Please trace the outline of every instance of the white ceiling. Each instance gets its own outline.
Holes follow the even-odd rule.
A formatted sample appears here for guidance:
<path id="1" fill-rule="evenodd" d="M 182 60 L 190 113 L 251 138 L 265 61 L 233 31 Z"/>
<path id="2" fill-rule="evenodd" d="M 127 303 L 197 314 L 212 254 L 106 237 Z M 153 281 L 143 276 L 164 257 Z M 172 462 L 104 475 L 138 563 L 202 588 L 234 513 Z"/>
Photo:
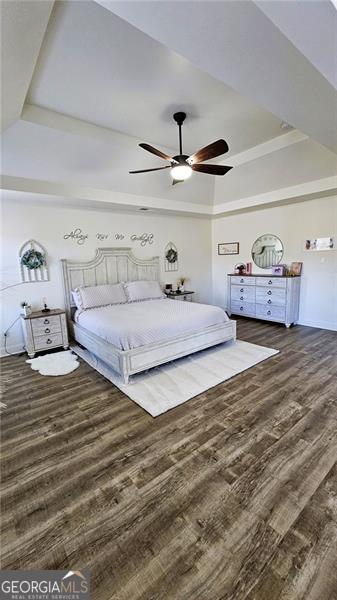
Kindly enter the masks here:
<path id="1" fill-rule="evenodd" d="M 134 27 L 94 2 L 64 2 L 56 4 L 28 95 L 28 102 L 44 107 L 163 146 L 178 150 L 178 129 L 171 116 L 177 110 L 183 110 L 189 114 L 183 128 L 184 146 L 188 154 L 223 136 L 227 140 L 231 150 L 236 153 L 280 134 L 280 119 L 271 114 L 209 75 L 193 66 L 190 62 L 144 34 Z M 145 162 L 140 158 L 140 169 Z"/>
<path id="2" fill-rule="evenodd" d="M 3 134 L 2 170 L 6 175 L 69 184 L 79 184 L 83 186 L 123 192 L 137 195 L 158 197 L 169 200 L 211 205 L 213 201 L 214 178 L 197 173 L 188 183 L 188 188 L 181 184 L 172 186 L 172 180 L 168 170 L 145 174 L 129 175 L 128 168 L 133 167 L 137 168 L 160 167 L 168 163 L 139 149 L 135 140 L 134 147 L 118 142 L 105 142 L 88 137 L 84 138 L 80 136 L 52 129 L 20 120 Z"/>
<path id="3" fill-rule="evenodd" d="M 286 36 L 296 47 L 317 69 L 337 90 L 337 9 L 330 0 L 292 0 L 285 5 L 285 0 L 275 0 L 271 1 L 261 0 L 254 0 L 255 3 L 265 14 Z"/>
<path id="4" fill-rule="evenodd" d="M 99 0 L 100 4 L 183 56 L 218 79 L 255 101 L 322 144 L 337 152 L 337 92 L 329 82 L 264 13 L 252 0 L 228 1 L 211 0 L 198 2 L 187 0 L 182 2 L 166 1 L 158 3 L 160 10 L 152 9 L 156 4 L 149 0 L 130 0 L 126 1 Z M 333 44 L 326 52 L 335 52 L 336 21 L 331 19 L 332 37 L 322 39 L 321 44 Z M 298 29 L 306 29 L 306 43 L 310 38 L 311 19 L 298 21 L 295 14 L 294 26 Z M 282 2 L 282 11 L 287 12 L 289 1 Z M 321 0 L 323 8 L 328 0 Z M 304 5 L 312 0 L 303 0 Z M 308 45 L 303 42 L 302 49 Z M 326 20 L 324 10 L 322 18 Z M 286 25 L 289 30 L 289 18 Z M 312 54 L 316 50 L 310 47 Z"/>
<path id="5" fill-rule="evenodd" d="M 232 169 L 226 177 L 216 179 L 214 201 L 215 205 L 261 194 L 289 186 L 294 186 L 319 179 L 326 178 L 336 175 L 337 171 L 337 156 L 312 140 L 307 139 L 301 142 L 271 153 L 258 159 L 247 162 Z"/>
<path id="6" fill-rule="evenodd" d="M 1 126 L 0 130 L 2 131 L 14 123 L 19 118 L 33 73 L 53 5 L 52 1 L 27 0 L 23 2 L 20 0 L 0 1 L 1 29 L 0 41 L 1 53 Z"/>
<path id="7" fill-rule="evenodd" d="M 330 85 L 318 71 L 330 65 L 326 52 L 312 52 L 311 64 L 301 51 L 308 55 L 308 28 L 319 15 L 319 8 L 302 18 L 304 30 L 297 22 L 304 5 L 292 9 L 293 21 L 275 6 L 268 16 L 250 0 L 238 2 L 194 2 L 189 21 L 174 21 L 178 4 L 173 1 L 154 2 L 56 1 L 48 24 L 52 2 L 14 0 L 6 4 L 6 51 L 3 55 L 10 93 L 6 97 L 6 130 L 2 136 L 2 171 L 7 189 L 29 193 L 50 194 L 57 202 L 64 196 L 99 206 L 150 206 L 161 210 L 210 214 L 218 207 L 281 188 L 328 179 L 337 172 L 335 155 L 296 130 L 286 137 L 280 125 L 290 107 L 294 116 L 300 115 L 305 126 L 311 114 L 313 127 L 302 130 L 317 139 L 326 136 L 330 115 Z M 163 161 L 137 147 L 140 141 L 148 142 L 169 153 L 177 152 L 178 132 L 171 113 L 184 109 L 189 114 L 183 128 L 185 152 L 190 153 L 221 137 L 226 139 L 230 147 L 228 155 L 211 161 L 237 165 L 224 177 L 218 178 L 196 172 L 188 182 L 172 187 L 169 171 L 129 176 L 128 170 L 165 166 Z M 179 11 L 186 11 L 188 2 L 179 2 Z M 34 38 L 34 43 L 25 43 L 26 36 Z M 305 96 L 310 82 L 313 94 Z M 26 102 L 20 119 L 21 109 L 27 92 Z M 298 80 L 299 68 L 304 80 Z"/>

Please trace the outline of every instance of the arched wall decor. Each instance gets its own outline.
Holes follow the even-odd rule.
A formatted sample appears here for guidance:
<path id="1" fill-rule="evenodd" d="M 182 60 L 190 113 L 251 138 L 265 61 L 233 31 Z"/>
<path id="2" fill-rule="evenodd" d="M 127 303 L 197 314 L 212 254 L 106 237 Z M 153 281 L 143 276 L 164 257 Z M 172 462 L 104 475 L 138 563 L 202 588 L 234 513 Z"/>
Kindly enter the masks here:
<path id="1" fill-rule="evenodd" d="M 47 253 L 44 247 L 39 243 L 31 239 L 24 243 L 21 247 L 19 252 L 20 264 L 21 281 L 25 283 L 28 282 L 36 282 L 49 281 L 49 272 L 47 260 Z"/>
<path id="2" fill-rule="evenodd" d="M 165 261 L 165 272 L 169 272 L 178 271 L 178 250 L 175 244 L 171 242 L 170 242 L 166 245 L 164 253 Z"/>

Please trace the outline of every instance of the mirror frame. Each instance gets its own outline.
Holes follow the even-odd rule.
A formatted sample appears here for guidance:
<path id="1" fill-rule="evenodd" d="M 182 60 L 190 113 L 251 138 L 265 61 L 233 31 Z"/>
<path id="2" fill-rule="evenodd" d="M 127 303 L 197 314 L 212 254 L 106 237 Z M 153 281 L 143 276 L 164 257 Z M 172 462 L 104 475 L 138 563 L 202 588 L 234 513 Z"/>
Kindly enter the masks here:
<path id="1" fill-rule="evenodd" d="M 284 246 L 282 241 L 277 235 L 269 233 L 265 233 L 256 238 L 252 245 L 251 252 L 251 256 L 254 263 L 258 268 L 265 269 L 270 269 L 275 265 L 280 264 L 283 258 L 284 254 Z M 257 264 L 255 260 L 254 261 L 253 250 L 254 246 L 257 241 L 264 236 L 272 236 L 277 239 L 280 243 L 282 248 L 282 253 L 278 262 L 273 264 L 273 265 L 263 267 Z"/>

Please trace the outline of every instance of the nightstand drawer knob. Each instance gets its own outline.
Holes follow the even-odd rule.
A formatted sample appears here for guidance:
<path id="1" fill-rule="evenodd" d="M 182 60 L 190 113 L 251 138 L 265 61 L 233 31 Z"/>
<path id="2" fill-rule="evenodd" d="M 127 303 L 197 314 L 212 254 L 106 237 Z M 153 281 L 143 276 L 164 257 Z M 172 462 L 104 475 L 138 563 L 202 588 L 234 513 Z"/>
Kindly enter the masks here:
<path id="1" fill-rule="evenodd" d="M 46 328 L 45 331 L 46 335 L 48 333 L 50 333 L 50 329 L 48 328 Z"/>
<path id="2" fill-rule="evenodd" d="M 51 344 L 52 342 L 52 340 L 48 338 L 46 341 L 47 344 Z"/>
<path id="3" fill-rule="evenodd" d="M 268 303 L 269 304 L 273 303 L 272 302 L 269 298 Z"/>
<path id="4" fill-rule="evenodd" d="M 269 289 L 268 294 L 268 295 L 272 295 L 272 293 Z"/>
<path id="5" fill-rule="evenodd" d="M 241 287 L 240 292 L 244 292 L 244 289 L 242 288 Z"/>
<path id="6" fill-rule="evenodd" d="M 47 319 L 45 319 L 44 322 L 44 324 L 48 324 L 51 322 Z"/>
<path id="7" fill-rule="evenodd" d="M 270 285 L 273 283 L 272 280 L 269 280 L 268 283 Z"/>
<path id="8" fill-rule="evenodd" d="M 245 298 L 242 296 L 241 295 L 240 300 L 243 300 Z"/>

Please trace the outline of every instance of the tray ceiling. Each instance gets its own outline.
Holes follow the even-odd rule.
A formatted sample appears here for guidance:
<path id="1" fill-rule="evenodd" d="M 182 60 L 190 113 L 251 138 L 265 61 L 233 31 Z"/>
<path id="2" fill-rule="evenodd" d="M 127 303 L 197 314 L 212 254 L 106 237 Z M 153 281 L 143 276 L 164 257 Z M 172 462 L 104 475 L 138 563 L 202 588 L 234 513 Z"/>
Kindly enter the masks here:
<path id="1" fill-rule="evenodd" d="M 177 148 L 178 132 L 171 115 L 178 109 L 184 109 L 188 116 L 183 129 L 186 152 L 192 152 L 220 137 L 225 137 L 232 151 L 236 153 L 267 140 L 279 134 L 281 120 L 194 66 L 190 62 L 151 38 L 94 2 L 57 2 L 53 12 L 28 95 L 28 102 L 41 106 L 166 147 Z"/>

